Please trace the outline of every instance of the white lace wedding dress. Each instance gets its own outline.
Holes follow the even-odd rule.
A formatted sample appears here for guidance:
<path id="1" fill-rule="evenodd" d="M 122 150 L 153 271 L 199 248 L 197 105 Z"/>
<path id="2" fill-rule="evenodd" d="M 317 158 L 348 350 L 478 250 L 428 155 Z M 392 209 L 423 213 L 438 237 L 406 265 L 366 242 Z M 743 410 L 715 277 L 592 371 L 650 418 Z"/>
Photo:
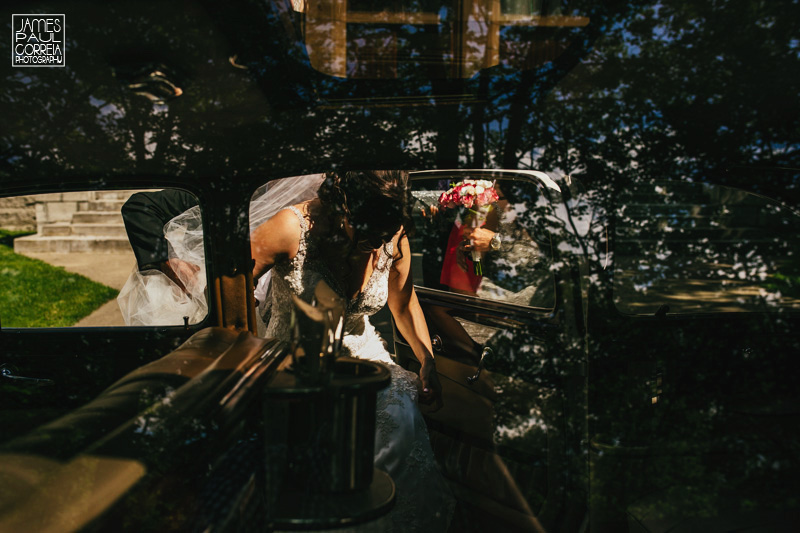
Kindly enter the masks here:
<path id="1" fill-rule="evenodd" d="M 418 377 L 393 362 L 381 338 L 368 319 L 385 305 L 388 297 L 388 277 L 392 262 L 393 246 L 391 242 L 384 245 L 376 267 L 362 292 L 347 304 L 345 330 L 343 344 L 346 355 L 383 363 L 391 370 L 391 385 L 378 394 L 375 446 L 375 466 L 389 474 L 396 484 L 397 496 L 395 506 L 388 517 L 393 531 L 446 531 L 455 505 L 449 488 L 437 468 L 424 421 L 417 407 Z M 309 302 L 317 283 L 322 279 L 343 297 L 345 292 L 326 266 L 318 258 L 318 244 L 310 233 L 308 222 L 298 209 L 290 207 L 299 219 L 302 231 L 298 254 L 291 260 L 275 264 L 272 270 L 272 310 L 266 336 L 289 340 L 290 334 L 291 294 L 296 294 Z"/>

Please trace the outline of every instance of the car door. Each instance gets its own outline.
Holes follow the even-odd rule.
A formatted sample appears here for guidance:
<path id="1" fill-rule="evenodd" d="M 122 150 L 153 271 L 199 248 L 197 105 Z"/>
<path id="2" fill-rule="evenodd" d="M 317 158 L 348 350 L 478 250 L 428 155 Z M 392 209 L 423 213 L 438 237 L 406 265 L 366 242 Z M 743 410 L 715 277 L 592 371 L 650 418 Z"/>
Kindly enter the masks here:
<path id="1" fill-rule="evenodd" d="M 561 243 L 575 241 L 564 217 L 562 186 L 550 175 L 539 172 L 489 171 L 433 171 L 412 173 L 412 193 L 415 198 L 415 228 L 411 241 L 413 281 L 428 323 L 443 393 L 443 406 L 437 410 L 423 407 L 434 451 L 459 503 L 453 521 L 459 530 L 476 531 L 501 528 L 518 531 L 577 529 L 585 516 L 585 460 L 579 449 L 585 430 L 585 386 L 578 262 Z M 441 205 L 438 198 L 459 185 L 495 189 L 497 197 L 482 216 L 476 206 Z M 495 248 L 476 257 L 458 250 L 470 227 L 486 228 L 498 236 Z M 415 363 L 409 347 L 395 330 L 395 348 L 400 364 L 413 368 Z M 478 259 L 482 270 L 475 275 Z"/>
<path id="2" fill-rule="evenodd" d="M 239 213 L 223 201 L 204 207 L 198 229 L 200 254 L 194 282 L 205 290 L 203 312 L 188 316 L 175 307 L 152 324 L 132 323 L 116 295 L 138 294 L 130 309 L 146 305 L 148 288 L 129 290 L 131 283 L 167 282 L 157 265 L 144 264 L 131 250 L 131 232 L 120 215 L 135 195 L 153 182 L 133 181 L 135 189 L 49 191 L 0 198 L 0 216 L 16 213 L 26 227 L 8 229 L 10 216 L 5 217 L 6 238 L 2 244 L 2 329 L 0 333 L 0 423 L 2 427 L 0 472 L 4 485 L 0 531 L 12 531 L 70 527 L 95 530 L 174 530 L 235 531 L 267 528 L 273 509 L 266 510 L 261 399 L 263 385 L 287 352 L 284 345 L 257 337 L 239 327 L 207 327 L 237 321 L 239 309 L 252 307 L 245 291 L 228 290 L 221 311 L 208 313 L 206 301 L 221 302 L 220 294 L 245 278 L 246 274 L 220 275 L 211 258 L 206 264 L 203 252 L 231 258 L 234 239 L 217 241 L 215 248 L 205 247 L 220 226 L 231 236 L 228 221 L 212 224 L 214 210 Z M 178 299 L 187 295 L 168 289 Z"/>
<path id="3" fill-rule="evenodd" d="M 41 193 L 41 188 L 34 188 L 30 194 L 21 193 L 0 198 L 0 228 L 3 233 L 2 254 L 2 298 L 0 340 L 0 420 L 4 428 L 2 441 L 9 440 L 86 403 L 124 374 L 171 351 L 203 325 L 206 313 L 187 321 L 178 315 L 156 327 L 132 327 L 126 324 L 116 296 L 129 284 L 131 274 L 138 269 L 120 213 L 122 207 L 136 190 L 124 189 L 109 190 L 79 189 Z"/>
<path id="4" fill-rule="evenodd" d="M 800 214 L 791 206 L 744 189 L 708 183 L 641 180 L 603 191 L 612 206 L 608 248 L 602 247 L 588 304 L 591 346 L 589 368 L 592 531 L 653 530 L 796 530 L 798 523 L 798 397 L 793 362 L 800 348 L 800 293 L 797 286 Z"/>

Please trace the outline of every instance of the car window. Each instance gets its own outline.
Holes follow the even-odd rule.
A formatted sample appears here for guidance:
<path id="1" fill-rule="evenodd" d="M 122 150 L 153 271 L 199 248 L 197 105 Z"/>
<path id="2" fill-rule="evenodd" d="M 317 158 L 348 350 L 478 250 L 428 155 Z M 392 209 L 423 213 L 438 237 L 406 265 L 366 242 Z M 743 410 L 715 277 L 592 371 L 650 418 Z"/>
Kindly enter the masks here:
<path id="1" fill-rule="evenodd" d="M 201 322 L 207 313 L 193 302 L 182 307 L 165 305 L 156 297 L 166 294 L 177 295 L 168 299 L 186 303 L 195 298 L 191 291 L 205 299 L 205 268 L 203 258 L 202 227 L 198 218 L 195 227 L 200 237 L 195 250 L 199 255 L 186 259 L 184 268 L 180 268 L 174 247 L 167 240 L 164 233 L 165 223 L 197 203 L 196 198 L 187 192 L 175 190 L 150 191 L 117 190 L 113 191 L 73 191 L 0 198 L 0 255 L 0 317 L 3 327 L 100 327 L 134 325 L 180 325 Z M 166 201 L 148 201 L 152 198 L 167 197 Z M 148 316 L 148 324 L 136 316 Z M 173 270 L 166 267 L 172 258 Z"/>
<path id="2" fill-rule="evenodd" d="M 479 298 L 529 307 L 550 308 L 554 307 L 554 279 L 551 269 L 551 241 L 545 222 L 551 210 L 549 202 L 540 189 L 540 184 L 532 178 L 510 178 L 459 173 L 450 175 L 438 173 L 433 176 L 418 175 L 412 178 L 412 193 L 416 201 L 414 210 L 415 230 L 411 238 L 412 268 L 415 284 L 420 287 L 472 295 Z M 476 190 L 478 196 L 487 194 L 486 190 L 495 192 L 482 206 L 452 200 L 455 194 L 464 197 Z M 465 248 L 473 235 L 473 246 L 492 237 L 488 249 L 475 253 Z M 443 194 L 449 196 L 448 201 L 440 202 Z"/>
<path id="3" fill-rule="evenodd" d="M 468 79 L 483 69 L 499 66 L 517 69 L 530 68 L 555 59 L 563 53 L 567 44 L 589 24 L 589 17 L 574 13 L 560 2 L 478 1 L 463 4 L 459 2 L 381 2 L 326 0 L 311 3 L 299 0 L 292 2 L 292 10 L 304 14 L 304 42 L 311 66 L 323 73 L 354 79 L 395 79 L 407 77 L 416 71 L 421 57 L 425 57 L 426 71 L 431 75 L 439 77 L 452 76 Z M 451 23 L 452 11 L 458 12 L 461 18 L 459 25 Z"/>
<path id="4" fill-rule="evenodd" d="M 800 264 L 797 259 L 800 248 L 800 213 L 767 198 L 731 187 L 694 183 L 648 182 L 632 184 L 621 192 L 616 211 L 614 275 L 614 303 L 625 314 L 650 314 L 667 304 L 670 313 L 759 311 L 777 308 L 800 309 Z"/>

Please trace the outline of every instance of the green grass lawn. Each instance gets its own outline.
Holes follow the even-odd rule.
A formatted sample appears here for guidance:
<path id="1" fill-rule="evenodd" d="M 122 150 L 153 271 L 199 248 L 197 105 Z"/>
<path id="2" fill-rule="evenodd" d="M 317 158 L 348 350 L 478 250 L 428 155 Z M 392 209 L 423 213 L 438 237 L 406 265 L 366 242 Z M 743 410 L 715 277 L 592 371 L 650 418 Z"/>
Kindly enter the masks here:
<path id="1" fill-rule="evenodd" d="M 0 318 L 3 327 L 61 327 L 73 325 L 109 300 L 117 296 L 118 291 L 77 274 L 67 272 L 61 267 L 55 267 L 44 262 L 14 253 L 10 243 L 17 234 L 0 229 L 0 293 Z"/>

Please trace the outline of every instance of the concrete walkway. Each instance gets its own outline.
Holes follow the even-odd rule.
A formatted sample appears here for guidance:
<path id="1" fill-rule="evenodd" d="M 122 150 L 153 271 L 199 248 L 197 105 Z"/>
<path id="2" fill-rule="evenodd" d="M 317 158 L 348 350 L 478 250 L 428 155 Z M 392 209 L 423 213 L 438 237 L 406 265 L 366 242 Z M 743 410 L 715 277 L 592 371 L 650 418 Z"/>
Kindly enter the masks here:
<path id="1" fill-rule="evenodd" d="M 63 267 L 67 271 L 79 274 L 120 291 L 135 266 L 135 258 L 132 252 L 124 253 L 25 253 L 26 256 L 41 260 L 55 266 Z M 112 299 L 76 324 L 75 326 L 97 327 L 102 326 L 125 326 L 116 298 Z"/>
<path id="2" fill-rule="evenodd" d="M 55 266 L 59 266 L 70 272 L 76 273 L 113 288 L 117 290 L 121 290 L 135 266 L 136 261 L 132 252 L 121 253 L 25 253 L 26 256 L 41 260 Z M 83 327 L 118 326 L 125 326 L 116 298 L 107 302 L 75 325 Z M 394 351 L 391 321 L 391 315 L 386 305 L 382 310 L 372 317 L 371 320 L 381 336 L 387 341 L 390 353 Z"/>

